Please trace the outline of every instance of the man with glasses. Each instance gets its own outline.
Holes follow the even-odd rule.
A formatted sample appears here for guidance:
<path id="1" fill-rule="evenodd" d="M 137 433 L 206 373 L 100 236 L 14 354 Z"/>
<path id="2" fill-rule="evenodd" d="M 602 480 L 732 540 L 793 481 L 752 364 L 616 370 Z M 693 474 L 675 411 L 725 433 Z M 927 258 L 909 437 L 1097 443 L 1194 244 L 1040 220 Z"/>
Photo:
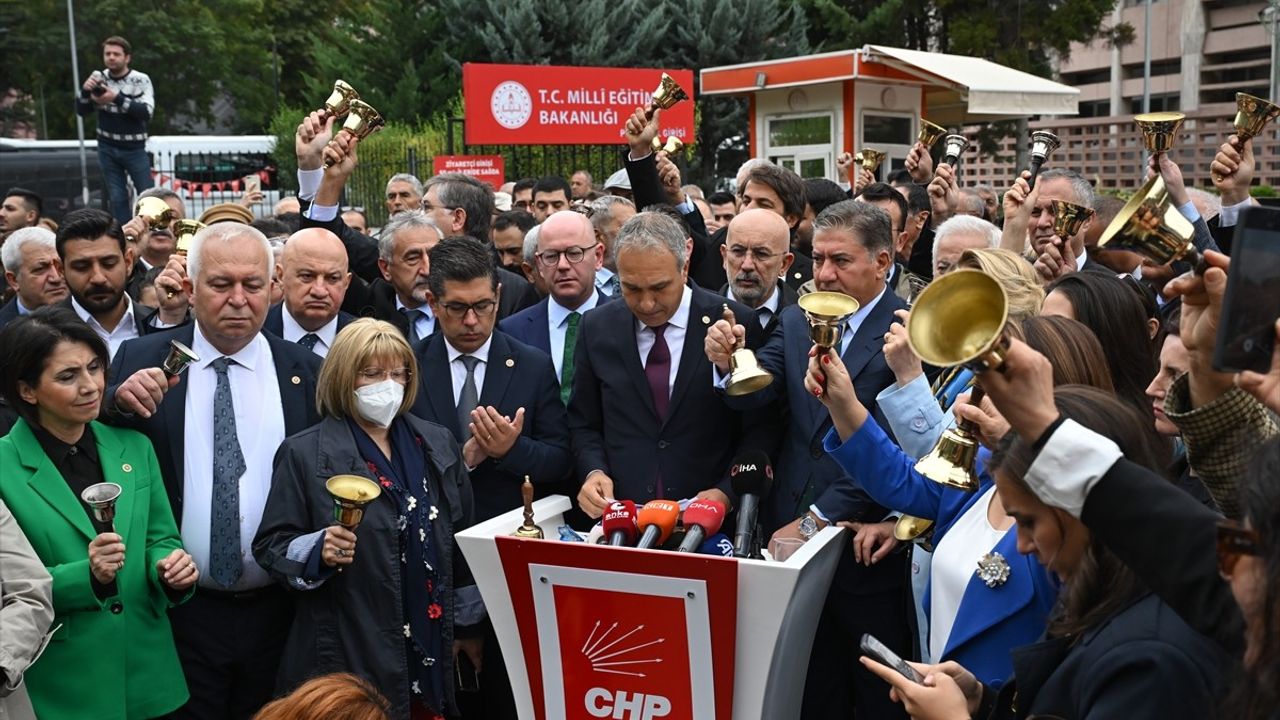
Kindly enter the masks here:
<path id="1" fill-rule="evenodd" d="M 798 298 L 796 291 L 782 281 L 795 258 L 789 247 L 789 230 L 784 219 L 775 213 L 761 209 L 750 209 L 729 221 L 726 243 L 720 247 L 728 282 L 719 292 L 751 308 L 756 313 L 756 319 L 767 335 L 776 327 L 779 314 L 783 308 L 795 303 Z"/>
<path id="2" fill-rule="evenodd" d="M 543 492 L 561 490 L 572 466 L 565 410 L 560 401 L 550 357 L 494 330 L 501 287 L 488 249 L 466 237 L 451 237 L 440 242 L 430 253 L 430 303 L 441 331 L 415 349 L 422 386 L 412 412 L 449 429 L 461 446 L 475 495 L 475 522 L 480 522 L 521 506 L 521 482 L 526 476 Z M 496 639 L 490 624 L 485 622 L 481 693 L 459 697 L 464 717 L 504 719 L 516 717 L 511 691 Z"/>
<path id="3" fill-rule="evenodd" d="M 537 236 L 536 269 L 550 294 L 537 304 L 501 321 L 500 329 L 521 341 L 550 355 L 560 386 L 560 398 L 567 405 L 573 383 L 574 359 L 579 325 L 584 314 L 610 298 L 595 290 L 595 274 L 603 265 L 604 247 L 596 240 L 591 223 L 586 214 L 570 211 L 562 211 L 552 215 L 541 225 Z"/>
<path id="4" fill-rule="evenodd" d="M 908 203 L 901 193 L 888 184 L 877 182 L 865 187 L 855 199 L 860 202 L 873 204 L 885 211 L 890 218 L 893 243 L 893 262 L 886 283 L 898 297 L 905 300 L 911 297 L 911 287 L 907 277 L 908 273 L 906 266 L 902 260 L 904 248 L 909 258 L 910 249 L 907 244 L 912 240 L 906 226 L 906 220 L 908 216 Z"/>

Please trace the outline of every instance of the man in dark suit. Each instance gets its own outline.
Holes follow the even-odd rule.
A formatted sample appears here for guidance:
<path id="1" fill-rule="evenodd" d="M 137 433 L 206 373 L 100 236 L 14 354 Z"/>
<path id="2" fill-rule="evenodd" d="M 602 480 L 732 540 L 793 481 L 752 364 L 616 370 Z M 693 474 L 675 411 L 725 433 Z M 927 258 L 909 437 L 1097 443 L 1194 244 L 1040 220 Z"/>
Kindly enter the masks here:
<path id="1" fill-rule="evenodd" d="M 186 321 L 187 300 L 185 295 L 179 294 L 169 298 L 158 292 L 162 305 L 158 311 L 134 302 L 125 291 L 129 269 L 133 263 L 133 249 L 128 247 L 122 228 L 108 212 L 86 207 L 65 216 L 56 238 L 56 249 L 70 294 L 63 304 L 76 312 L 106 343 L 112 356 L 126 340 L 178 325 Z"/>
<path id="2" fill-rule="evenodd" d="M 775 213 L 755 207 L 734 217 L 727 226 L 727 242 L 720 247 L 724 269 L 729 282 L 719 291 L 752 309 L 767 337 L 777 325 L 782 310 L 795 303 L 798 298 L 796 291 L 782 281 L 795 258 L 789 247 L 789 230 L 784 219 Z"/>
<path id="3" fill-rule="evenodd" d="M 284 300 L 268 310 L 264 328 L 268 332 L 309 349 L 321 358 L 325 357 L 337 333 L 355 317 L 340 310 L 351 279 L 345 249 L 339 239 L 329 231 L 318 228 L 307 228 L 294 233 L 285 245 L 275 274 L 283 289 Z"/>
<path id="4" fill-rule="evenodd" d="M 877 504 L 822 449 L 822 439 L 832 424 L 826 409 L 803 388 L 812 344 L 804 314 L 797 305 L 783 311 L 779 327 L 756 354 L 761 366 L 773 374 L 776 382 L 761 392 L 725 400 L 733 407 L 749 412 L 776 398 L 788 404 L 789 426 L 777 464 L 776 485 L 761 509 L 761 525 L 775 537 L 806 539 L 831 522 L 851 521 L 860 525 L 859 536 L 883 550 L 893 548 L 892 523 L 884 522 L 890 510 Z M 910 655 L 914 646 L 906 615 L 908 604 L 904 593 L 905 561 L 902 554 L 890 554 L 870 566 L 856 564 L 848 551 L 842 558 L 820 623 L 811 657 L 802 718 L 890 717 L 906 717 L 888 698 L 878 680 L 859 666 L 852 651 L 864 631 L 872 633 L 901 656 Z M 874 398 L 895 379 L 883 355 L 884 335 L 905 303 L 886 287 L 886 277 L 894 260 L 889 215 L 872 204 L 845 200 L 827 208 L 815 221 L 814 263 L 816 290 L 839 292 L 858 300 L 859 310 L 846 321 L 838 351 L 853 380 L 859 398 L 886 428 Z M 707 332 L 706 354 L 716 367 L 716 382 L 723 387 L 732 348 L 752 329 L 721 320 Z"/>
<path id="5" fill-rule="evenodd" d="M 685 234 L 676 221 L 659 213 L 643 212 L 628 220 L 618 235 L 616 249 L 623 301 L 605 304 L 584 316 L 576 348 L 574 384 L 569 404 L 569 420 L 580 483 L 578 504 L 590 517 L 599 517 L 611 499 L 628 499 L 640 504 L 656 498 L 708 497 L 730 505 L 732 494 L 727 472 L 733 457 L 746 448 L 772 449 L 774 441 L 764 426 L 764 414 L 744 416 L 730 410 L 708 381 L 712 370 L 702 349 L 707 328 L 722 315 L 726 297 L 687 285 L 688 251 Z M 758 346 L 763 331 L 753 322 L 746 332 L 749 346 Z M 727 303 L 738 317 L 747 317 L 752 310 L 730 299 Z"/>
<path id="6" fill-rule="evenodd" d="M 413 414 L 449 428 L 460 445 L 474 491 L 477 523 L 521 506 L 521 484 L 526 476 L 539 487 L 560 486 L 572 470 L 569 435 L 550 357 L 494 330 L 500 288 L 491 251 L 468 238 L 461 237 L 442 240 L 430 253 L 430 300 L 440 331 L 415 348 L 421 379 Z M 496 636 L 487 621 L 484 628 L 482 693 L 458 698 L 464 717 L 500 720 L 516 718 L 514 702 Z"/>
<path id="7" fill-rule="evenodd" d="M 501 321 L 499 326 L 501 330 L 524 343 L 540 350 L 552 358 L 561 398 L 567 405 L 572 384 L 574 368 L 573 360 L 582 316 L 609 298 L 597 290 L 594 283 L 595 274 L 602 266 L 605 249 L 595 238 L 591 222 L 585 215 L 570 210 L 552 214 L 539 228 L 534 264 L 551 293 L 537 304 Z"/>
<path id="8" fill-rule="evenodd" d="M 0 329 L 17 318 L 45 305 L 56 303 L 68 297 L 68 290 L 58 260 L 54 233 L 42 227 L 31 227 L 17 230 L 8 236 L 0 249 L 0 259 L 3 263 L 6 282 L 15 292 L 14 298 L 0 307 Z"/>
<path id="9" fill-rule="evenodd" d="M 193 241 L 183 291 L 192 297 L 195 323 L 127 342 L 114 359 L 111 376 L 122 381 L 107 390 L 106 421 L 139 430 L 152 440 L 183 541 L 201 569 L 200 588 L 191 601 L 171 611 L 172 628 L 192 698 L 174 718 L 248 718 L 272 696 L 277 668 L 293 612 L 289 598 L 254 561 L 250 549 L 270 489 L 274 455 L 283 439 L 319 421 L 314 402 L 320 358 L 301 347 L 260 331 L 269 305 L 272 253 L 263 234 L 241 223 L 227 222 L 203 229 Z M 170 351 L 171 340 L 187 345 L 199 357 L 180 375 L 168 378 L 159 367 Z"/>

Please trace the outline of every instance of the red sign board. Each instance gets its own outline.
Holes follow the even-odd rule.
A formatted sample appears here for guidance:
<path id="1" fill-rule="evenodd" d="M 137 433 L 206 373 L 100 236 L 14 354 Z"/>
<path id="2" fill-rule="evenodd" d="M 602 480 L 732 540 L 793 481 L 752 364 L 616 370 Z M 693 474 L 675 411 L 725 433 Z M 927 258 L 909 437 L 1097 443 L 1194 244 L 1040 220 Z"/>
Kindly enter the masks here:
<path id="1" fill-rule="evenodd" d="M 438 175 L 444 173 L 459 173 L 474 177 L 492 186 L 495 191 L 504 183 L 504 160 L 502 156 L 494 155 L 440 155 L 433 158 L 433 174 Z"/>
<path id="2" fill-rule="evenodd" d="M 647 107 L 664 70 L 689 94 L 694 90 L 692 70 L 510 65 L 466 63 L 463 68 L 467 144 L 537 145 L 544 144 L 613 144 L 622 142 L 624 124 L 637 107 Z M 688 144 L 694 136 L 694 107 L 691 99 L 678 104 L 662 114 L 662 136 L 676 136 Z"/>
<path id="3" fill-rule="evenodd" d="M 737 589 L 737 565 L 733 560 L 696 554 L 680 554 L 497 537 L 497 544 L 519 631 L 536 720 L 594 720 L 602 717 L 629 720 L 730 720 L 733 716 L 733 699 Z"/>

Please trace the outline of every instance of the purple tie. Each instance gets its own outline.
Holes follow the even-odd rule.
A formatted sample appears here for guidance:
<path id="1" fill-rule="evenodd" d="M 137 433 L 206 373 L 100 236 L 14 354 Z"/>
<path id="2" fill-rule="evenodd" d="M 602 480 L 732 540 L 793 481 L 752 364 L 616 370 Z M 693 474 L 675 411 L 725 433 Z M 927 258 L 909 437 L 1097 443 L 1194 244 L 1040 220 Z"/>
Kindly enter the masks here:
<path id="1" fill-rule="evenodd" d="M 664 325 L 651 329 L 656 340 L 648 355 L 645 365 L 645 373 L 659 421 L 660 426 L 666 417 L 669 404 L 669 374 L 671 362 L 670 352 L 664 337 L 664 333 L 668 325 Z M 655 482 L 656 498 L 664 498 L 664 488 L 660 468 Z"/>

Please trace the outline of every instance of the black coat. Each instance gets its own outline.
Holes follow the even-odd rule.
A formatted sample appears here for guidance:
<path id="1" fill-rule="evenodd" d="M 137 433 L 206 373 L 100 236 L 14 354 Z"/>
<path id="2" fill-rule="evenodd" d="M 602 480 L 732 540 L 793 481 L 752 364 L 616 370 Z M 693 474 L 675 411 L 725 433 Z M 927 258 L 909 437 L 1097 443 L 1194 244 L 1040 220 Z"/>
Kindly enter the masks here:
<path id="1" fill-rule="evenodd" d="M 1078 637 L 1049 640 L 1013 650 L 1014 679 L 1000 689 L 1000 699 L 992 718 L 1058 717 L 1074 720 L 1113 718 L 1164 720 L 1200 720 L 1214 716 L 1226 654 L 1207 638 L 1195 631 L 1154 594 L 1148 594 Z"/>
<path id="2" fill-rule="evenodd" d="M 297 539 L 328 527 L 333 521 L 333 501 L 324 488 L 326 479 L 338 474 L 356 474 L 374 480 L 360 454 L 353 435 L 345 420 L 327 417 L 318 424 L 285 440 L 277 454 L 271 490 L 253 547 L 255 560 L 283 584 L 296 590 L 296 614 L 285 645 L 277 684 L 283 692 L 312 677 L 335 672 L 352 672 L 371 681 L 393 704 L 392 718 L 408 720 L 410 696 L 402 628 L 406 623 L 400 590 L 402 582 L 397 523 L 399 513 L 393 499 L 385 493 L 367 507 L 359 529 L 354 563 L 307 591 L 294 580 L 306 562 L 289 559 L 289 545 Z M 427 443 L 430 492 L 440 512 L 432 523 L 440 579 L 445 589 L 442 662 L 447 706 L 454 708 L 453 690 L 454 588 L 474 584 L 452 536 L 472 523 L 472 492 L 457 444 L 446 429 L 411 416 L 403 416 Z"/>
<path id="3" fill-rule="evenodd" d="M 17 296 L 16 295 L 0 307 L 0 331 L 11 322 L 19 317 L 18 304 Z"/>
<path id="4" fill-rule="evenodd" d="M 780 279 L 776 284 L 775 292 L 779 292 L 779 299 L 777 311 L 773 313 L 769 323 L 764 328 L 764 337 L 769 337 L 779 325 L 782 311 L 798 301 L 799 296 L 795 289 Z M 729 287 L 727 283 L 719 288 L 719 293 L 728 297 Z M 744 321 L 739 318 L 739 322 Z"/>

